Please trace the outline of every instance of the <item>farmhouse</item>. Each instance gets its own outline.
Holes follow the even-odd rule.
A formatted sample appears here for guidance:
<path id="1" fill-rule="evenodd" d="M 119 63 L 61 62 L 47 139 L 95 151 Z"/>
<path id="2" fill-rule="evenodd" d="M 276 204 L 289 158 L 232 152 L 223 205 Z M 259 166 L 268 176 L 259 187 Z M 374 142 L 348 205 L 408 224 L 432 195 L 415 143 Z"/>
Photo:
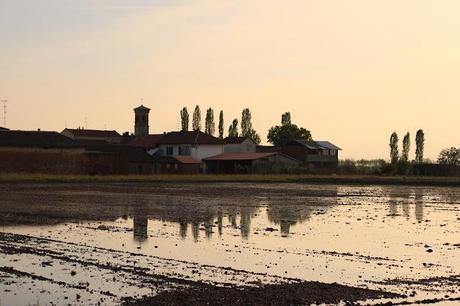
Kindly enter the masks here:
<path id="1" fill-rule="evenodd" d="M 306 166 L 310 168 L 314 168 L 333 169 L 337 167 L 338 163 L 338 154 L 341 149 L 335 145 L 327 141 L 313 141 L 295 140 L 281 147 L 280 152 L 291 157 L 296 159 Z"/>

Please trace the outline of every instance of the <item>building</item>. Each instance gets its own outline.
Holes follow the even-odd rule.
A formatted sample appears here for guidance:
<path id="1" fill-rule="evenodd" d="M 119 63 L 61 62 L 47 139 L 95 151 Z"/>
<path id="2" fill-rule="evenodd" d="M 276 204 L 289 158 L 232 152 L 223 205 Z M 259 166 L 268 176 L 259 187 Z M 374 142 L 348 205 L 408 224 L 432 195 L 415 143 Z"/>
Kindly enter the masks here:
<path id="1" fill-rule="evenodd" d="M 153 156 L 183 156 L 190 157 L 199 162 L 208 157 L 218 155 L 224 153 L 224 144 L 222 140 L 211 135 L 209 135 L 200 131 L 182 131 L 178 132 L 171 132 L 163 134 L 149 135 L 138 137 L 128 143 L 130 146 L 143 148 Z"/>
<path id="2" fill-rule="evenodd" d="M 252 152 L 235 152 L 231 153 L 225 153 L 204 159 L 206 165 L 207 173 L 216 173 L 233 174 L 240 173 L 244 174 L 253 173 L 268 173 L 272 171 L 272 166 L 275 164 L 281 164 L 284 166 L 291 166 L 296 167 L 299 165 L 299 161 L 293 158 L 277 152 L 262 153 Z"/>
<path id="3" fill-rule="evenodd" d="M 0 131 L 8 131 L 9 129 L 8 128 L 0 127 Z"/>
<path id="4" fill-rule="evenodd" d="M 85 171 L 90 174 L 133 174 L 148 175 L 154 173 L 154 159 L 143 149 L 125 145 L 109 144 L 99 145 L 91 144 L 87 144 L 84 146 L 85 152 Z"/>
<path id="5" fill-rule="evenodd" d="M 224 145 L 222 140 L 211 135 L 198 131 L 182 131 L 178 132 L 172 132 L 164 134 L 162 138 L 158 142 L 158 154 L 164 156 L 189 156 L 200 162 L 205 158 L 218 155 L 224 153 Z"/>
<path id="6" fill-rule="evenodd" d="M 318 169 L 320 168 L 333 170 L 337 168 L 340 148 L 333 144 L 327 141 L 315 141 L 295 140 L 281 147 L 280 152 L 293 158 L 301 162 L 305 166 Z"/>
<path id="7" fill-rule="evenodd" d="M 134 109 L 135 117 L 135 125 L 134 127 L 135 133 L 134 133 L 136 137 L 140 137 L 149 135 L 149 115 L 150 109 L 142 105 Z"/>
<path id="8" fill-rule="evenodd" d="M 224 139 L 224 151 L 225 153 L 238 152 L 256 152 L 256 150 L 257 144 L 251 139 L 247 137 L 228 137 Z"/>
<path id="9" fill-rule="evenodd" d="M 84 172 L 84 164 L 85 162 L 84 149 L 79 147 L 75 141 L 57 132 L 39 131 L 20 131 L 0 130 L 0 171 L 5 172 L 29 172 L 52 173 L 80 173 Z"/>
<path id="10" fill-rule="evenodd" d="M 101 142 L 113 144 L 120 144 L 122 141 L 122 137 L 117 131 L 113 130 L 98 130 L 78 128 L 79 129 L 70 129 L 66 128 L 60 133 L 63 135 L 72 139 L 83 143 L 88 142 Z"/>

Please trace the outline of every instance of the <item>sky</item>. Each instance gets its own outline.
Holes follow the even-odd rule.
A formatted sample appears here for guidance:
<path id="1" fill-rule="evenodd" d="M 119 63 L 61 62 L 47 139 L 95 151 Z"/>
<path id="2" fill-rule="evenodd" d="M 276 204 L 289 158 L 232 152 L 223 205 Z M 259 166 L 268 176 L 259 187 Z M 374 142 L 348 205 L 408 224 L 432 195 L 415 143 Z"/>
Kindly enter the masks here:
<path id="1" fill-rule="evenodd" d="M 7 99 L 7 128 L 27 130 L 61 130 L 85 125 L 94 129 L 115 129 L 120 132 L 133 131 L 134 118 L 132 109 L 142 103 L 151 108 L 150 133 L 158 133 L 179 129 L 179 110 L 186 105 L 191 113 L 196 105 L 200 105 L 203 119 L 206 108 L 212 107 L 216 114 L 223 108 L 226 131 L 233 118 L 241 118 L 242 109 L 248 107 L 252 111 L 253 125 L 265 144 L 268 128 L 280 123 L 282 113 L 290 111 L 293 123 L 310 130 L 315 140 L 329 140 L 343 149 L 341 158 L 389 158 L 389 135 L 396 130 L 401 140 L 407 131 L 412 135 L 411 158 L 415 150 L 415 133 L 420 128 L 426 132 L 425 156 L 434 160 L 442 149 L 453 146 L 460 147 L 459 119 L 460 113 L 460 2 L 456 0 L 346 0 L 248 0 L 0 0 L 0 100 Z"/>

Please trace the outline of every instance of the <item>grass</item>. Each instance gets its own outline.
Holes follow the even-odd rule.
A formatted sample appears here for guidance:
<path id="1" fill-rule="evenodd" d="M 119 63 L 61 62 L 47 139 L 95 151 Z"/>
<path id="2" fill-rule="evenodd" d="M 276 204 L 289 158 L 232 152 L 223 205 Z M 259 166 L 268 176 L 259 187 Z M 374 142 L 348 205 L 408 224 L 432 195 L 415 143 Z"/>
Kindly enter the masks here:
<path id="1" fill-rule="evenodd" d="M 292 175 L 275 174 L 263 175 L 170 175 L 163 174 L 161 175 L 115 175 L 99 176 L 64 174 L 46 174 L 0 173 L 0 183 L 217 183 L 221 182 L 262 183 L 301 183 L 348 184 L 371 185 L 408 185 L 413 186 L 417 185 L 432 186 L 460 186 L 460 177 L 434 177 L 412 176 L 375 176 L 353 175 L 314 175 L 310 174 Z"/>

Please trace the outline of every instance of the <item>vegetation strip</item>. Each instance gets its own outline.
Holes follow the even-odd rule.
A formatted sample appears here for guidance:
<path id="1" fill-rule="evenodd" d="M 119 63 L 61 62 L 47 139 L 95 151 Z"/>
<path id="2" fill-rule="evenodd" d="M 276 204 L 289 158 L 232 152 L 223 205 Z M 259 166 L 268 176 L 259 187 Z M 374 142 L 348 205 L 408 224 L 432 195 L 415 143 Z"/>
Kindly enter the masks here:
<path id="1" fill-rule="evenodd" d="M 0 183 L 200 183 L 286 183 L 341 184 L 376 185 L 396 185 L 419 186 L 447 186 L 460 187 L 460 178 L 452 177 L 432 177 L 410 176 L 376 176 L 342 175 L 157 175 L 153 176 L 133 175 L 118 175 L 101 176 L 79 175 L 25 174 L 0 174 Z"/>

